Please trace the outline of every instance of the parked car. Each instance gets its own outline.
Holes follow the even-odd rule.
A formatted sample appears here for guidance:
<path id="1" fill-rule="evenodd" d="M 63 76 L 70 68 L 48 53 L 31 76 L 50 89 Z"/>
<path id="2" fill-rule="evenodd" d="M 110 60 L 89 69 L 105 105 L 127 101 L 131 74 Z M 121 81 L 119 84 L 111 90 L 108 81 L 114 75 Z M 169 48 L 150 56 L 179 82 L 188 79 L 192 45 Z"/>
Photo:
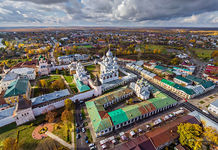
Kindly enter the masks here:
<path id="1" fill-rule="evenodd" d="M 92 147 L 96 144 L 92 143 L 88 145 L 90 146 L 88 147 Z"/>
<path id="2" fill-rule="evenodd" d="M 84 123 L 82 123 L 82 127 L 84 127 Z"/>
<path id="3" fill-rule="evenodd" d="M 95 150 L 96 148 L 96 146 L 94 146 L 89 149 L 91 150 Z"/>
<path id="4" fill-rule="evenodd" d="M 80 138 L 80 134 L 77 134 L 76 137 L 78 140 Z"/>
<path id="5" fill-rule="evenodd" d="M 82 120 L 80 121 L 83 121 L 83 117 L 79 118 Z"/>
<path id="6" fill-rule="evenodd" d="M 82 114 L 80 112 L 80 117 L 82 117 Z"/>
<path id="7" fill-rule="evenodd" d="M 80 132 L 78 128 L 77 127 L 76 131 L 78 134 Z"/>
<path id="8" fill-rule="evenodd" d="M 209 112 L 207 110 L 203 109 L 202 111 L 207 114 L 209 114 Z"/>
<path id="9" fill-rule="evenodd" d="M 78 127 L 78 123 L 76 123 L 76 127 Z"/>
<path id="10" fill-rule="evenodd" d="M 85 134 L 84 139 L 87 140 L 88 140 L 88 138 Z"/>
<path id="11" fill-rule="evenodd" d="M 85 128 L 82 128 L 82 132 L 85 133 Z"/>

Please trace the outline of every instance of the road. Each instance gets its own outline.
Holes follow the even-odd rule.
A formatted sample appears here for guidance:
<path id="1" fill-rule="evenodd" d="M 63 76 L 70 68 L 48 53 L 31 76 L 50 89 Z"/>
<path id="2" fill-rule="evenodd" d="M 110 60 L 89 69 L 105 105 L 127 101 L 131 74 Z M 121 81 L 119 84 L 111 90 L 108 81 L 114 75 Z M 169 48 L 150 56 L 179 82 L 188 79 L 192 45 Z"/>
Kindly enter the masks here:
<path id="1" fill-rule="evenodd" d="M 85 134 L 85 133 L 82 132 L 82 126 L 83 120 L 82 122 L 80 118 L 81 110 L 80 112 L 82 105 L 83 104 L 77 104 L 75 110 L 76 123 L 78 124 L 78 127 L 75 127 L 79 129 L 79 133 L 76 134 L 80 134 L 80 138 L 76 140 L 76 142 L 77 150 L 89 150 L 89 147 L 87 143 L 86 143 L 84 138 Z"/>
<path id="2" fill-rule="evenodd" d="M 54 64 L 55 65 L 56 65 L 56 61 L 54 55 L 54 47 L 53 45 L 52 50 L 50 53 L 50 59 Z"/>

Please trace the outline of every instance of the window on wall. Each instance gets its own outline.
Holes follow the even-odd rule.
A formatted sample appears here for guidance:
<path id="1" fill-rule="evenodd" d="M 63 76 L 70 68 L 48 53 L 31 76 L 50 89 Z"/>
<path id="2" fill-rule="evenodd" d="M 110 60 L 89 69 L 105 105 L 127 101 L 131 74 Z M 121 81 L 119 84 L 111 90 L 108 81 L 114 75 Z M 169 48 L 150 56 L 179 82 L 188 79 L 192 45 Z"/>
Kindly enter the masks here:
<path id="1" fill-rule="evenodd" d="M 16 117 L 17 120 L 20 118 Z"/>

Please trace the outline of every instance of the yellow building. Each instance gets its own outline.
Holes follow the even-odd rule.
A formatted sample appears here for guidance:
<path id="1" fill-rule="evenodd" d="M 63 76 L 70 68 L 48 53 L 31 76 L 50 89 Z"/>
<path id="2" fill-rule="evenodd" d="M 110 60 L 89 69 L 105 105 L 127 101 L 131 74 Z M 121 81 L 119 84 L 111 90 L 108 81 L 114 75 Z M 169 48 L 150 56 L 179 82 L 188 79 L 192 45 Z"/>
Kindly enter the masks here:
<path id="1" fill-rule="evenodd" d="M 8 87 L 3 97 L 5 99 L 6 103 L 11 104 L 13 104 L 19 101 L 19 95 L 22 95 L 24 98 L 29 99 L 30 99 L 31 90 L 31 86 L 29 80 L 27 79 L 17 79 L 19 80 L 12 81 Z"/>

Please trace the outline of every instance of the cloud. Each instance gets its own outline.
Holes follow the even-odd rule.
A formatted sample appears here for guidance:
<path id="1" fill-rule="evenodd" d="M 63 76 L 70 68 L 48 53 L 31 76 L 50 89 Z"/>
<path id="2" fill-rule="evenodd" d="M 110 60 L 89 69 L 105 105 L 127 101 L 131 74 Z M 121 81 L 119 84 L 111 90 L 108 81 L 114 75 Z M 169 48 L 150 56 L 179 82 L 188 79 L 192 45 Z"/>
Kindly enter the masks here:
<path id="1" fill-rule="evenodd" d="M 199 16 L 194 15 L 190 16 L 192 17 L 186 18 L 180 22 L 184 23 L 196 23 L 198 21 L 199 17 Z"/>
<path id="2" fill-rule="evenodd" d="M 68 0 L 14 0 L 12 1 L 23 2 L 21 1 L 26 2 L 32 2 L 38 4 L 50 4 L 59 3 L 68 2 Z"/>

